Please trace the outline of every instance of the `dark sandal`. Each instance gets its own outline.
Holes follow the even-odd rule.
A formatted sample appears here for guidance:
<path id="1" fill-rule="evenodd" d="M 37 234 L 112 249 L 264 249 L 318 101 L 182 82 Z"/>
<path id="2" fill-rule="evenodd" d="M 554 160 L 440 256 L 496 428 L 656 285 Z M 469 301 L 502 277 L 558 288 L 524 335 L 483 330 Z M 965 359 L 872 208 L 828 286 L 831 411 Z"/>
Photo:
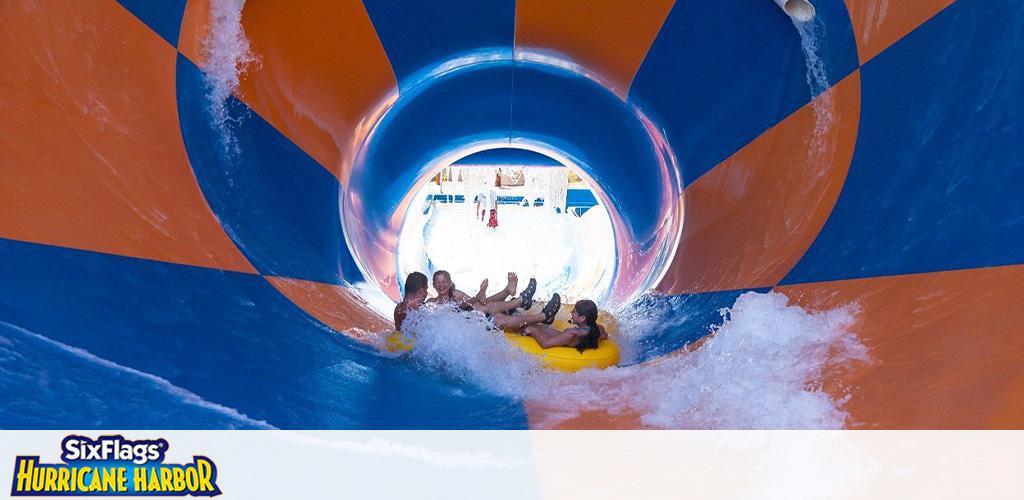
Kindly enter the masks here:
<path id="1" fill-rule="evenodd" d="M 527 286 L 520 294 L 520 298 L 522 301 L 520 307 L 524 310 L 529 310 L 533 304 L 533 297 L 536 291 L 537 286 L 537 282 L 535 278 L 530 278 Z"/>
<path id="2" fill-rule="evenodd" d="M 559 311 L 561 304 L 559 294 L 555 293 L 542 310 L 542 313 L 545 317 L 544 324 L 552 324 L 558 311 Z"/>

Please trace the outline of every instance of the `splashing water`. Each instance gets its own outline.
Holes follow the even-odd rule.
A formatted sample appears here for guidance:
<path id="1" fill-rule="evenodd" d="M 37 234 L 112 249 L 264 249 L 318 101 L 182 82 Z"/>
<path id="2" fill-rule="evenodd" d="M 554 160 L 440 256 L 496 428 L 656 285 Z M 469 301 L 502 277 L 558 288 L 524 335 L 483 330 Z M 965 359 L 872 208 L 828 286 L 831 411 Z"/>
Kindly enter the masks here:
<path id="1" fill-rule="evenodd" d="M 544 375 L 539 361 L 506 342 L 503 337 L 490 331 L 491 323 L 482 315 L 474 313 L 465 314 L 446 306 L 434 306 L 428 304 L 418 311 L 411 312 L 403 323 L 403 331 L 416 339 L 412 354 L 415 360 L 458 382 L 475 384 L 492 393 L 506 397 L 521 398 L 530 393 L 530 387 L 533 380 Z"/>
<path id="2" fill-rule="evenodd" d="M 852 362 L 868 361 L 866 349 L 850 331 L 854 321 L 854 309 L 849 307 L 816 314 L 788 304 L 787 296 L 778 293 L 760 294 L 750 292 L 740 296 L 732 308 L 722 311 L 724 322 L 700 348 L 689 354 L 666 360 L 652 370 L 641 371 L 636 382 L 645 399 L 651 402 L 642 419 L 647 424 L 670 428 L 761 429 L 842 429 L 848 415 L 840 408 L 848 397 L 834 398 L 820 388 L 826 376 Z"/>
<path id="3" fill-rule="evenodd" d="M 259 64 L 259 59 L 253 54 L 241 23 L 241 15 L 245 0 L 213 0 L 210 4 L 210 29 L 203 43 L 203 73 L 208 88 L 207 99 L 209 112 L 214 123 L 221 132 L 222 143 L 226 152 L 238 153 L 231 126 L 239 119 L 230 117 L 227 107 L 228 101 L 232 94 L 238 91 L 241 76 Z"/>
<path id="4" fill-rule="evenodd" d="M 614 415 L 638 415 L 644 426 L 665 428 L 728 429 L 841 429 L 849 416 L 841 407 L 850 396 L 834 397 L 821 389 L 823 380 L 837 376 L 850 364 L 870 362 L 865 348 L 851 331 L 856 308 L 848 307 L 815 314 L 789 304 L 782 293 L 749 293 L 740 296 L 732 307 L 721 311 L 724 322 L 699 348 L 647 364 L 571 373 L 552 372 L 541 367 L 539 361 L 507 343 L 502 336 L 488 331 L 488 321 L 476 314 L 466 315 L 447 308 L 427 308 L 410 314 L 404 329 L 418 337 L 411 356 L 417 362 L 460 383 L 472 384 L 494 394 L 529 401 L 535 409 L 530 418 L 544 428 L 579 415 L 582 410 L 602 410 Z M 643 322 L 669 321 L 653 308 Z M 629 318 L 618 318 L 622 332 L 633 328 Z M 629 344 L 643 339 L 618 337 L 620 344 Z"/>
<path id="5" fill-rule="evenodd" d="M 815 130 L 808 149 L 812 162 L 824 165 L 830 164 L 831 157 L 834 150 L 834 141 L 829 140 L 828 136 L 833 129 L 836 121 L 834 97 L 834 88 L 830 87 L 825 62 L 820 55 L 819 41 L 823 38 L 824 26 L 818 24 L 815 18 L 808 22 L 793 21 L 801 38 L 801 47 L 804 54 L 807 67 L 806 74 L 806 80 L 811 92 L 811 96 L 815 98 L 812 102 L 815 120 Z"/>

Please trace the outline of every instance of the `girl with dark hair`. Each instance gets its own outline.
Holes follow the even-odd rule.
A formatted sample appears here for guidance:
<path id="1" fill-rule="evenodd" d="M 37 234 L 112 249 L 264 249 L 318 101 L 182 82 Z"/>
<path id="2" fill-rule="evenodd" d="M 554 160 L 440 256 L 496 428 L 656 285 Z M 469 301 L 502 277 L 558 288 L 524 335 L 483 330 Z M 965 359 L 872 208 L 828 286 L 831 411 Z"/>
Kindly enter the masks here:
<path id="1" fill-rule="evenodd" d="M 574 347 L 581 352 L 587 349 L 597 349 L 599 340 L 607 338 L 607 333 L 604 328 L 596 323 L 598 315 L 598 309 L 595 303 L 589 300 L 580 300 L 574 307 L 571 313 L 571 323 L 576 326 L 560 331 L 545 324 L 536 324 L 526 327 L 525 333 L 534 337 L 540 346 L 545 349 L 553 347 Z"/>

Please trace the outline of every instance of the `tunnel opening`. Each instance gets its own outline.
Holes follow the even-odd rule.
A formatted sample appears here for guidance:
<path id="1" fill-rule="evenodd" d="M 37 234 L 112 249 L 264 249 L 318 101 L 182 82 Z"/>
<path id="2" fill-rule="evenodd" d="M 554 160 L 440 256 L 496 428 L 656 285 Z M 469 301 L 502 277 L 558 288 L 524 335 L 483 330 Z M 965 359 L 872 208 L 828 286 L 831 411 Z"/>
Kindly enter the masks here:
<path id="1" fill-rule="evenodd" d="M 616 268 L 616 247 L 611 217 L 598 192 L 575 165 L 568 165 L 542 153 L 512 148 L 495 148 L 470 154 L 426 173 L 417 184 L 399 232 L 396 256 L 397 275 L 403 277 L 416 270 L 430 274 L 439 270 L 447 270 L 463 292 L 476 293 L 483 279 L 488 279 L 490 290 L 495 291 L 505 286 L 506 272 L 516 272 L 523 284 L 531 277 L 537 279 L 539 292 L 544 296 L 557 292 L 570 301 L 581 299 L 604 300 L 610 292 Z"/>

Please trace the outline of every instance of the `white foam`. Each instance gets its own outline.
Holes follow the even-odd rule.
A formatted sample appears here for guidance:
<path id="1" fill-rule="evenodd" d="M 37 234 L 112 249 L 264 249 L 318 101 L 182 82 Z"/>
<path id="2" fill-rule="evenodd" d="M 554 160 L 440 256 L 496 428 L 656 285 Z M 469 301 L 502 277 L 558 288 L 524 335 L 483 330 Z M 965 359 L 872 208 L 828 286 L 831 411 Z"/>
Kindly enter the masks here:
<path id="1" fill-rule="evenodd" d="M 416 338 L 412 354 L 415 359 L 427 366 L 459 382 L 477 385 L 489 392 L 508 397 L 521 398 L 530 393 L 531 381 L 544 375 L 539 361 L 506 342 L 503 336 L 489 330 L 489 321 L 482 315 L 474 312 L 464 313 L 445 306 L 435 306 L 428 304 L 418 311 L 411 312 L 403 323 L 403 332 Z"/>
<path id="2" fill-rule="evenodd" d="M 750 292 L 739 297 L 733 307 L 723 311 L 724 322 L 699 349 L 650 364 L 582 371 L 571 375 L 541 369 L 537 360 L 506 343 L 502 337 L 489 332 L 483 316 L 461 313 L 448 309 L 428 308 L 410 315 L 404 328 L 418 337 L 412 356 L 427 366 L 461 382 L 473 384 L 497 395 L 543 402 L 550 409 L 537 424 L 548 426 L 577 415 L 583 409 L 602 409 L 614 414 L 639 411 L 646 426 L 664 428 L 735 429 L 842 429 L 849 415 L 841 407 L 848 397 L 834 397 L 820 389 L 824 378 L 851 363 L 868 362 L 866 350 L 849 328 L 854 324 L 855 307 L 846 307 L 822 313 L 812 313 L 788 304 L 786 296 L 776 293 L 760 294 Z M 634 318 L 618 318 L 622 330 L 651 331 L 651 325 L 667 320 L 665 313 L 679 314 L 651 306 L 647 316 L 638 313 L 639 324 L 633 324 Z M 642 333 L 619 339 L 624 348 L 643 339 Z"/>
<path id="3" fill-rule="evenodd" d="M 231 95 L 238 92 L 240 79 L 248 70 L 254 68 L 259 62 L 258 58 L 253 54 L 241 23 L 242 10 L 246 0 L 211 0 L 210 5 L 210 28 L 202 47 L 203 53 L 202 67 L 208 90 L 207 96 L 209 112 L 214 123 L 220 130 L 224 147 L 227 151 L 238 152 L 232 134 L 232 120 L 227 111 L 226 105 Z"/>
<path id="4" fill-rule="evenodd" d="M 759 294 L 750 292 L 739 297 L 733 307 L 724 312 L 725 322 L 704 345 L 691 354 L 674 358 L 641 373 L 636 383 L 644 398 L 655 403 L 645 409 L 643 421 L 654 426 L 674 428 L 757 429 L 842 429 L 848 415 L 841 408 L 845 398 L 834 398 L 819 388 L 829 370 L 847 363 L 866 361 L 866 350 L 849 329 L 853 322 L 853 308 L 847 308 L 816 314 L 788 305 L 786 296 L 777 293 Z"/>

